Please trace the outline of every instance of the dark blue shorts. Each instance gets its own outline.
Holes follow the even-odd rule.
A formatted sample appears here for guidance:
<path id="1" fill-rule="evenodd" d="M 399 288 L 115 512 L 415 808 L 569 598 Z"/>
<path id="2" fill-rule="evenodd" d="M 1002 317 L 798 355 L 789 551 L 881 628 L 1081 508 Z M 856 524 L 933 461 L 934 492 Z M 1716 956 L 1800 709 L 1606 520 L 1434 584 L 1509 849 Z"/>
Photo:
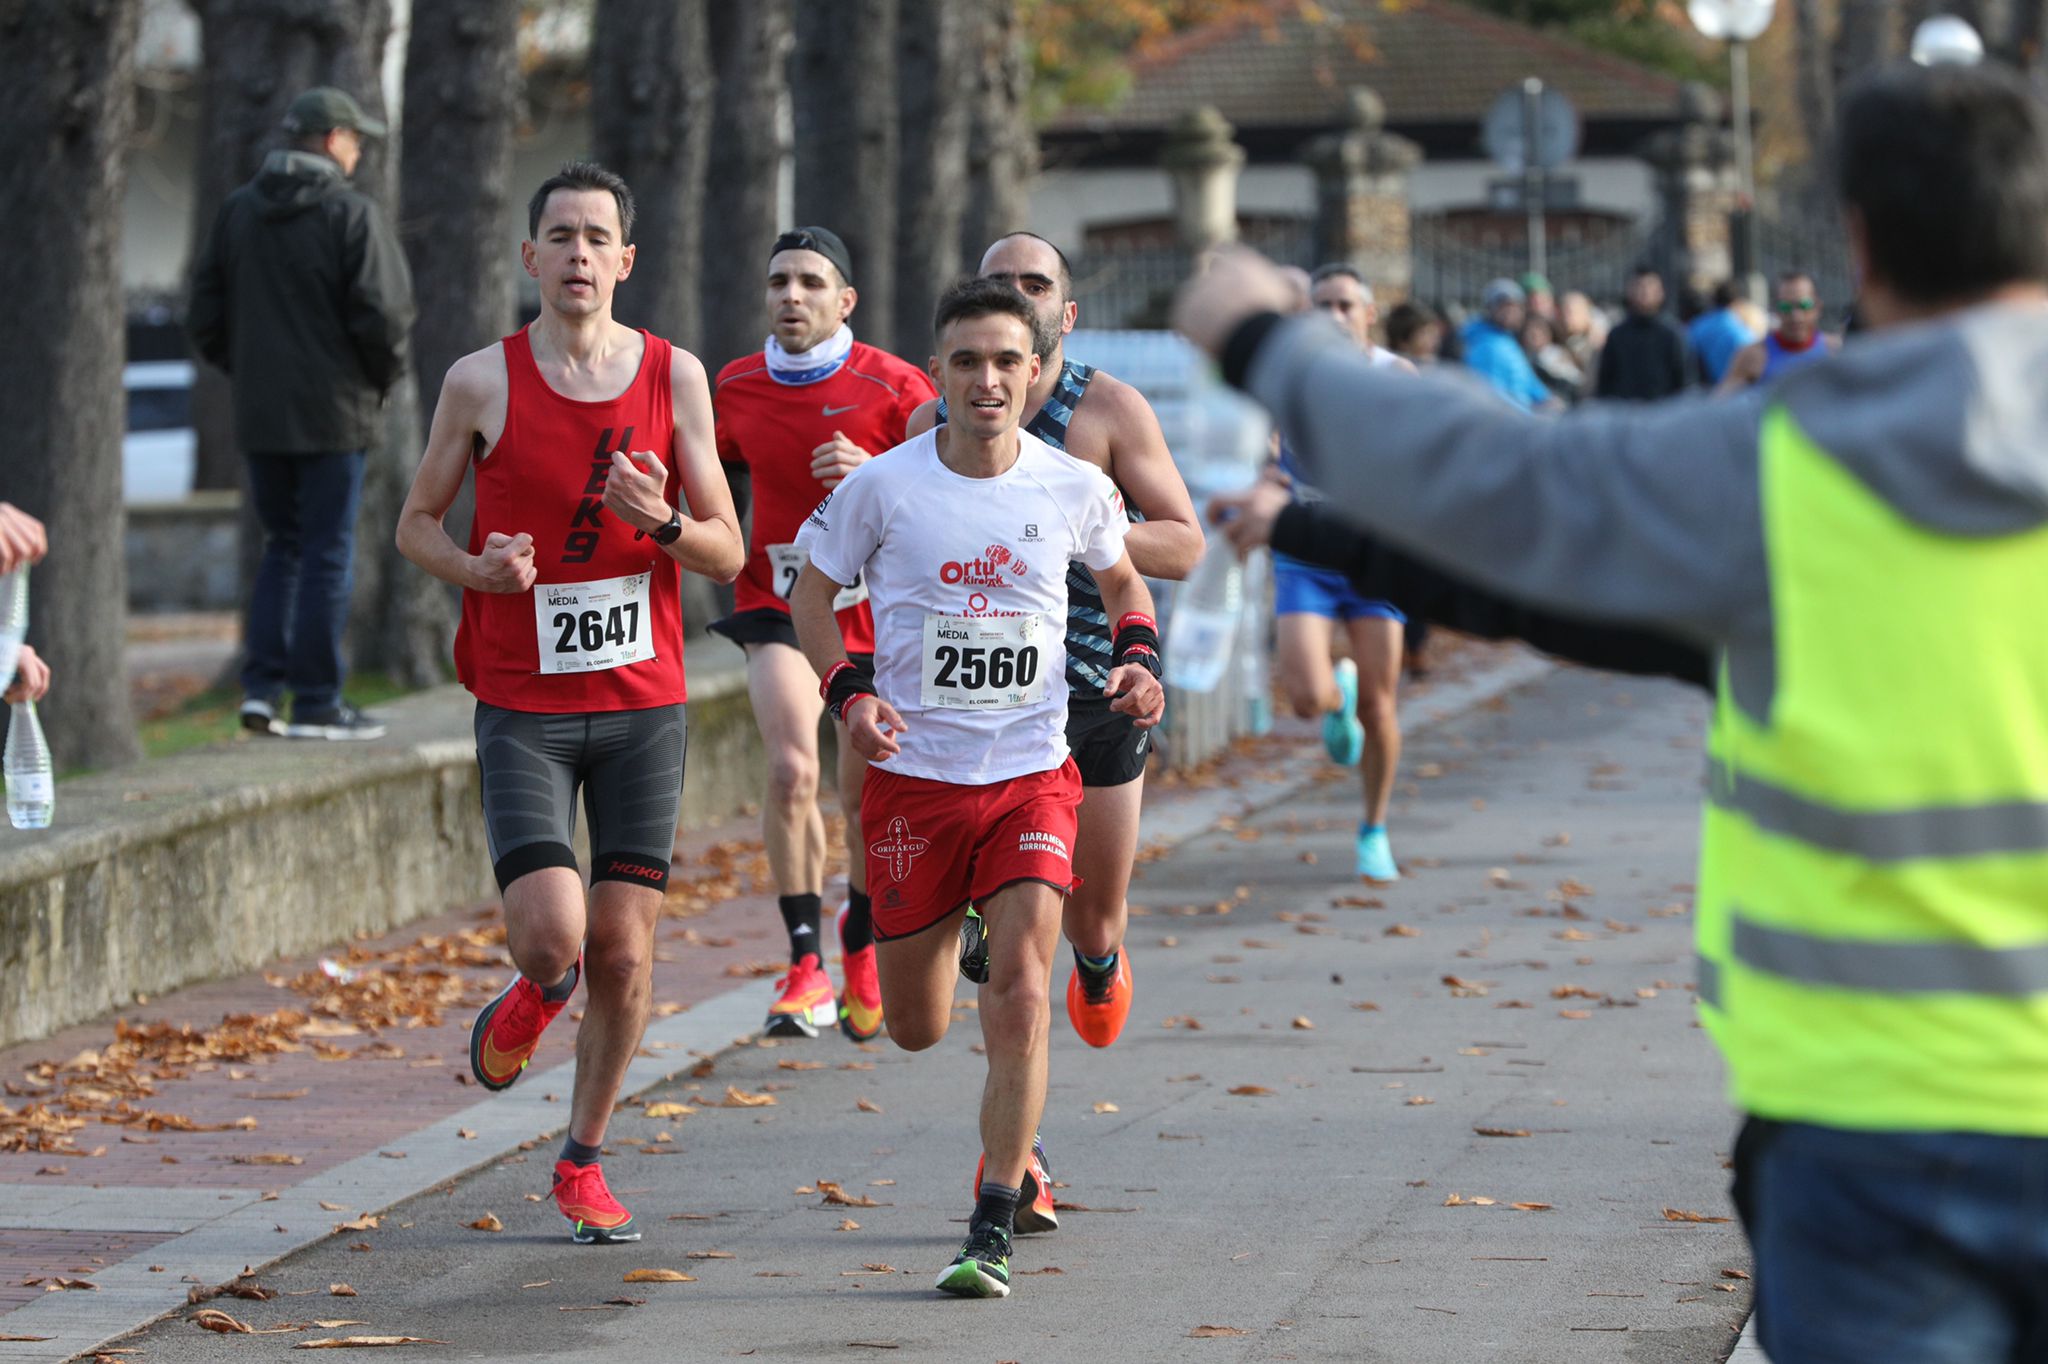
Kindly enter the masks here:
<path id="1" fill-rule="evenodd" d="M 1317 567 L 1278 554 L 1274 557 L 1275 615 L 1308 614 L 1346 622 L 1356 619 L 1376 618 L 1405 623 L 1406 616 L 1389 602 L 1367 598 L 1359 594 L 1341 571 Z"/>

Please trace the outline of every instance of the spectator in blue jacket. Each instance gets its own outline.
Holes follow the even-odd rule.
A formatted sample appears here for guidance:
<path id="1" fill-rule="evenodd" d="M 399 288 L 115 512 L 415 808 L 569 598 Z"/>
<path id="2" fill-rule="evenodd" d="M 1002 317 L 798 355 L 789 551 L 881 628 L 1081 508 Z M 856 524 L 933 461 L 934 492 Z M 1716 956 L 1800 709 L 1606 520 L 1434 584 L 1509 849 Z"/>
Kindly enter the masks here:
<path id="1" fill-rule="evenodd" d="M 1465 365 L 1518 408 L 1525 410 L 1549 410 L 1559 406 L 1530 364 L 1520 341 L 1520 329 L 1526 314 L 1526 295 L 1519 283 L 1502 277 L 1489 283 L 1483 290 L 1480 315 L 1467 322 L 1462 334 Z"/>
<path id="2" fill-rule="evenodd" d="M 1702 381 L 1707 387 L 1717 385 L 1724 376 L 1730 361 L 1737 352 L 1759 339 L 1733 307 L 1739 296 L 1732 281 L 1725 281 L 1714 289 L 1713 308 L 1693 320 L 1687 327 L 1687 337 L 1697 361 Z"/>

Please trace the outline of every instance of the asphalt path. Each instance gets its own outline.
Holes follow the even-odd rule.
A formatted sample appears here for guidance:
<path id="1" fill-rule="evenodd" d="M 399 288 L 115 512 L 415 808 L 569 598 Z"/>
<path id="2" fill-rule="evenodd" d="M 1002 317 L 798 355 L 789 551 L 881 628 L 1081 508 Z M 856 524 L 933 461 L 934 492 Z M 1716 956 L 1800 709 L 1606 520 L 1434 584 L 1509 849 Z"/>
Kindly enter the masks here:
<path id="1" fill-rule="evenodd" d="M 305 1340 L 362 1334 L 428 1338 L 398 1352 L 410 1360 L 703 1359 L 965 1361 L 1653 1361 L 1723 1361 L 1748 1310 L 1747 1253 L 1725 1194 L 1733 1126 L 1717 1058 L 1693 1020 L 1690 908 L 1705 704 L 1682 687 L 1564 671 L 1411 742 L 1391 831 L 1408 879 L 1378 890 L 1347 876 L 1357 788 L 1348 772 L 1147 863 L 1133 891 L 1137 1003 L 1123 1040 L 1101 1053 L 1078 1042 L 1056 1003 L 1051 1090 L 1043 1126 L 1064 1211 L 1058 1232 L 1019 1240 L 1009 1300 L 964 1303 L 930 1287 L 965 1233 L 983 1066 L 969 986 L 945 1043 L 917 1056 L 841 1040 L 736 1046 L 620 1113 L 606 1172 L 647 1233 L 638 1246 L 574 1247 L 544 1194 L 553 1151 L 538 1147 L 387 1211 L 374 1229 L 345 1231 L 261 1273 L 270 1300 L 222 1297 L 206 1305 L 266 1334 L 218 1334 L 177 1316 L 122 1342 L 146 1361 L 276 1360 Z M 639 1269 L 678 1270 L 691 1282 L 624 1282 Z"/>

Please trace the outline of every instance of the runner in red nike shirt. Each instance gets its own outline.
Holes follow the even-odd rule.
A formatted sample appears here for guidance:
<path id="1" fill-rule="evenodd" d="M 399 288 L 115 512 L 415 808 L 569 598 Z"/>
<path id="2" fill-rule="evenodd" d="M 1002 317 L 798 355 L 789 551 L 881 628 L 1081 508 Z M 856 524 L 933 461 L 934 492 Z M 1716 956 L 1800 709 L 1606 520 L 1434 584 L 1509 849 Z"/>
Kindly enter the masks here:
<path id="1" fill-rule="evenodd" d="M 518 974 L 473 1025 L 470 1064 L 479 1083 L 494 1092 L 512 1085 L 587 970 L 588 1004 L 580 1029 L 567 1139 L 554 1171 L 554 1196 L 578 1243 L 639 1240 L 631 1215 L 609 1191 L 597 1160 L 609 1118 L 649 1017 L 653 937 L 673 850 L 683 769 L 685 684 L 679 569 L 731 582 L 744 558 L 737 517 L 716 461 L 705 370 L 694 356 L 612 319 L 612 293 L 633 269 L 633 197 L 621 178 L 592 163 L 573 163 L 542 184 L 530 203 L 524 267 L 538 281 L 543 310 L 529 327 L 452 365 L 398 529 L 399 549 L 427 571 L 464 589 L 456 652 L 458 677 L 477 697 L 475 724 L 487 835 L 504 904 L 508 946 Z M 467 553 L 450 539 L 442 520 L 473 467 L 477 502 Z M 588 899 L 571 845 L 580 788 L 592 855 Z"/>
<path id="2" fill-rule="evenodd" d="M 753 505 L 750 552 L 737 586 L 735 614 L 711 626 L 746 649 L 750 698 L 768 757 L 768 787 L 762 809 L 766 850 L 790 944 L 791 967 L 766 1022 L 769 1035 L 814 1037 L 836 1018 L 849 1039 L 867 1041 L 881 1028 L 881 1008 L 858 814 L 865 761 L 840 744 L 836 785 L 846 821 L 849 893 L 838 924 L 846 988 L 837 1000 L 822 964 L 821 901 L 829 848 L 817 799 L 820 771 L 817 678 L 798 649 L 787 600 L 804 561 L 794 544 L 806 514 L 853 469 L 904 439 L 907 415 L 935 393 L 923 371 L 854 338 L 848 322 L 857 302 L 851 259 L 839 236 L 822 227 L 785 232 L 773 243 L 767 267 L 767 304 L 773 328 L 761 352 L 733 361 L 720 372 L 715 391 L 718 450 L 743 511 L 750 486 Z M 871 662 L 875 631 L 864 585 L 840 593 L 837 614 L 846 651 Z"/>

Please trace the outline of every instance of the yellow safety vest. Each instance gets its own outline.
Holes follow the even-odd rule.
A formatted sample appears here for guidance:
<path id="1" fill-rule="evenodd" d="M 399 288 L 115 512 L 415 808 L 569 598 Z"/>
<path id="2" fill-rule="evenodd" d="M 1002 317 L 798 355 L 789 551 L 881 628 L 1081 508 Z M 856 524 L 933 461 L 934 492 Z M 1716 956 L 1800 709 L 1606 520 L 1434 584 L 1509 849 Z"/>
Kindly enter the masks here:
<path id="1" fill-rule="evenodd" d="M 1711 772 L 1697 904 L 1702 1016 L 1726 1056 L 1737 1103 L 1756 1115 L 1853 1129 L 1950 1130 L 2048 1136 L 2048 528 L 1984 538 L 1937 533 L 1909 520 L 1809 438 L 1782 405 L 1763 417 L 1760 480 L 1776 657 L 1774 698 L 1761 722 L 1737 709 L 1723 673 L 1710 740 Z"/>

